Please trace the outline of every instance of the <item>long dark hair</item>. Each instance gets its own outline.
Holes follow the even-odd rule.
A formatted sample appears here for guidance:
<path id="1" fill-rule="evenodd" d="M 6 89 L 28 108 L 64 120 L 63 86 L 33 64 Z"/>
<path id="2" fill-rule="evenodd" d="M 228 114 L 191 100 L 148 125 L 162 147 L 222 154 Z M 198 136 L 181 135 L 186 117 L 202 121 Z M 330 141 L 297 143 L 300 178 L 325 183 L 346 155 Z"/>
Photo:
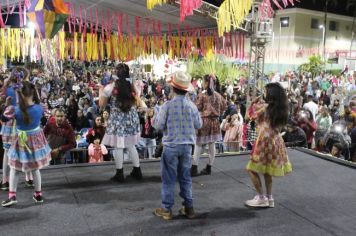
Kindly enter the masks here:
<path id="1" fill-rule="evenodd" d="M 288 118 L 288 101 L 286 93 L 283 87 L 278 83 L 271 83 L 266 85 L 266 95 L 265 100 L 268 105 L 267 110 L 266 108 L 268 118 L 272 128 L 278 128 L 283 126 L 286 125 Z"/>
<path id="2" fill-rule="evenodd" d="M 129 68 L 126 64 L 122 63 L 117 66 L 116 71 L 117 69 L 117 75 L 118 79 L 115 82 L 115 87 L 114 89 L 117 102 L 117 106 L 124 112 L 128 112 L 135 103 L 134 88 L 129 73 Z"/>
<path id="3" fill-rule="evenodd" d="M 216 80 L 214 77 L 212 80 L 212 75 L 204 75 L 203 80 L 208 84 L 207 93 L 209 96 L 213 95 L 213 94 L 215 90 L 215 85 Z M 213 85 L 210 84 L 211 82 L 214 83 Z M 212 86 L 214 89 L 213 91 L 211 88 Z"/>
<path id="4" fill-rule="evenodd" d="M 23 116 L 24 123 L 28 125 L 32 121 L 27 109 L 29 105 L 26 101 L 25 98 L 30 97 L 32 96 L 35 104 L 39 104 L 40 102 L 37 91 L 35 87 L 35 85 L 28 81 L 24 81 L 22 82 L 22 86 L 18 91 L 19 103 L 19 107 L 21 112 Z"/>

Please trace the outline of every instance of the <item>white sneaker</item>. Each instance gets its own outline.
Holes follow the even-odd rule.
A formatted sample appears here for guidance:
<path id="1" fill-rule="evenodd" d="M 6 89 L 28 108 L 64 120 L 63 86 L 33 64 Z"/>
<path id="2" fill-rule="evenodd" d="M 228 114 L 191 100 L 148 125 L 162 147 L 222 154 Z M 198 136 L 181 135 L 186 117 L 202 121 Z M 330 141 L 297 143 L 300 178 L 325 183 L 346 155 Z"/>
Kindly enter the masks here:
<path id="1" fill-rule="evenodd" d="M 253 199 L 249 200 L 248 199 L 245 203 L 246 206 L 253 207 L 269 207 L 269 203 L 268 198 L 264 196 L 261 199 L 259 195 L 256 195 Z"/>
<path id="2" fill-rule="evenodd" d="M 269 200 L 268 198 L 268 203 L 270 208 L 274 208 L 274 200 L 275 199 L 271 198 Z"/>

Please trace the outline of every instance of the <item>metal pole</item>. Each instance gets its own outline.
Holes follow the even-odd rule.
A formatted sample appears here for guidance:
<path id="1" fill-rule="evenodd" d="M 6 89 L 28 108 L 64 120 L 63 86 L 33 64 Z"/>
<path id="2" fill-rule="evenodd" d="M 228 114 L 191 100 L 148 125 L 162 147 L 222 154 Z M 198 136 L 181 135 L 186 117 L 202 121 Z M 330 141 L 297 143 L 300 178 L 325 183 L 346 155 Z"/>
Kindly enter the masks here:
<path id="1" fill-rule="evenodd" d="M 281 36 L 281 24 L 283 23 L 279 22 L 279 36 L 278 51 L 278 57 L 277 70 L 279 70 L 280 64 L 280 50 Z"/>
<path id="2" fill-rule="evenodd" d="M 323 60 L 325 64 L 325 56 L 326 52 L 325 54 L 326 44 L 325 34 L 326 30 L 325 32 L 325 25 L 323 28 L 323 43 L 324 41 L 323 46 Z"/>

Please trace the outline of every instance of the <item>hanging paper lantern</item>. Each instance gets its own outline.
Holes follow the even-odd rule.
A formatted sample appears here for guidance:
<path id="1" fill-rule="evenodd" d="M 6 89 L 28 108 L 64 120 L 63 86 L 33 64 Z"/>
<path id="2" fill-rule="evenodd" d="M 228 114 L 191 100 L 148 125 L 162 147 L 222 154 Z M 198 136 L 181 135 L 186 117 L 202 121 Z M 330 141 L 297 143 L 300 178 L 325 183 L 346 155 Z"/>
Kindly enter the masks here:
<path id="1" fill-rule="evenodd" d="M 27 15 L 31 22 L 35 24 L 35 27 L 39 35 L 43 38 L 53 38 L 67 20 L 69 14 L 69 10 L 67 6 L 63 0 L 34 0 L 31 5 L 28 11 Z"/>

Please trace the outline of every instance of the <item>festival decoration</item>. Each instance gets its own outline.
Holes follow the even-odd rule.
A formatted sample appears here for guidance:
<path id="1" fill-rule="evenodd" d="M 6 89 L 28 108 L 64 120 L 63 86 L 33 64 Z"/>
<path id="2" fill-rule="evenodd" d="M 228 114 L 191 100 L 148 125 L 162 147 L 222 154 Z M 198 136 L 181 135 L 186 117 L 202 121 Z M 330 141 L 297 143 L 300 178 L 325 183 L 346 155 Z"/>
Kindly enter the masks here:
<path id="1" fill-rule="evenodd" d="M 34 36 L 30 29 L 25 28 L 23 29 L 0 29 L 0 58 L 6 57 L 12 61 L 25 61 L 29 56 L 31 61 L 43 60 L 49 62 L 57 60 L 65 60 L 69 57 L 76 61 L 95 61 L 107 59 L 124 61 L 134 59 L 141 56 L 145 56 L 153 54 L 157 56 L 168 54 L 170 58 L 187 58 L 191 56 L 197 59 L 204 56 L 208 58 L 217 53 L 242 60 L 246 59 L 244 52 L 244 41 L 245 35 L 238 33 L 229 33 L 224 36 L 230 40 L 223 43 L 215 36 L 217 32 L 204 30 L 190 29 L 190 32 L 180 33 L 180 35 L 166 34 L 159 33 L 158 29 L 155 35 L 136 35 L 135 37 L 127 35 L 109 34 L 103 37 L 93 33 L 80 34 L 76 32 L 72 34 L 62 31 L 57 34 L 53 39 L 41 39 Z"/>
<path id="2" fill-rule="evenodd" d="M 43 38 L 48 38 L 50 39 L 54 37 L 61 28 L 68 18 L 69 12 L 67 5 L 61 0 L 34 0 L 31 4 L 28 11 L 27 15 L 31 22 L 35 24 L 35 27 L 39 35 Z"/>
<path id="3" fill-rule="evenodd" d="M 202 4 L 202 0 L 180 0 L 180 21 L 183 22 L 184 22 L 186 16 L 194 15 L 193 14 L 193 10 L 198 9 Z M 169 0 L 147 0 L 147 9 L 151 10 L 157 5 L 161 5 L 165 3 L 169 2 Z"/>
<path id="4" fill-rule="evenodd" d="M 224 32 L 230 32 L 232 28 L 237 29 L 243 22 L 245 18 L 245 17 L 249 12 L 251 8 L 253 1 L 254 0 L 225 0 L 221 5 L 219 8 L 218 12 L 218 16 L 217 20 L 219 37 L 223 36 Z"/>
<path id="5" fill-rule="evenodd" d="M 198 9 L 202 4 L 202 0 L 181 0 L 180 3 L 180 18 L 181 22 L 183 22 L 186 16 L 193 15 L 193 10 Z"/>
<path id="6" fill-rule="evenodd" d="M 163 5 L 161 4 L 167 3 L 167 0 L 147 0 L 147 9 L 151 10 L 157 5 Z"/>

